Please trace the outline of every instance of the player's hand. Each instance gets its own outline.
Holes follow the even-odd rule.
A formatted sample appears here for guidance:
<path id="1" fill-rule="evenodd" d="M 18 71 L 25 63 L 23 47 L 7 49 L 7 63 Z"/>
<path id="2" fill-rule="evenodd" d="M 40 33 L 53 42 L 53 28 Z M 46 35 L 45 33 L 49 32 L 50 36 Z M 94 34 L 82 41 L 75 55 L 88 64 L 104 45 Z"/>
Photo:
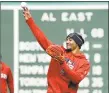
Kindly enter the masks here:
<path id="1" fill-rule="evenodd" d="M 63 63 L 65 61 L 64 52 L 64 50 L 60 47 L 62 46 L 56 45 L 50 45 L 46 50 L 46 51 L 51 57 L 56 59 L 57 60 L 61 63 Z"/>
<path id="2" fill-rule="evenodd" d="M 27 19 L 31 18 L 31 14 L 28 8 L 27 7 L 23 7 L 23 13 L 25 20 L 29 20 Z"/>

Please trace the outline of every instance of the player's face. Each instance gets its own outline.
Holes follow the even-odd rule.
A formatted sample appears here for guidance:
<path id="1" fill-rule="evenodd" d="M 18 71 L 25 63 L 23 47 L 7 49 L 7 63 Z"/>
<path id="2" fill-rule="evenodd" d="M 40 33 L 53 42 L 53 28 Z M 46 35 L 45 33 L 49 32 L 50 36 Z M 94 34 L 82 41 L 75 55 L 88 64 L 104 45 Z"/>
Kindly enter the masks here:
<path id="1" fill-rule="evenodd" d="M 77 44 L 76 43 L 73 39 L 68 37 L 66 40 L 66 45 L 67 49 L 69 49 L 73 50 L 77 48 Z"/>

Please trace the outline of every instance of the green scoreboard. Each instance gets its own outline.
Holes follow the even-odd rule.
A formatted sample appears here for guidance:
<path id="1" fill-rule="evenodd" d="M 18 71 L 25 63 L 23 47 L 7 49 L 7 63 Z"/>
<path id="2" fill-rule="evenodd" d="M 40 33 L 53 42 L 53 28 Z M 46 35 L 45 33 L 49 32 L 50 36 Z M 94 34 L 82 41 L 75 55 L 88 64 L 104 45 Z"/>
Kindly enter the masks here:
<path id="1" fill-rule="evenodd" d="M 63 46 L 66 47 L 65 42 L 66 36 L 70 33 L 74 32 L 78 32 L 82 34 L 82 35 L 85 40 L 85 42 L 81 49 L 85 54 L 91 65 L 91 69 L 86 78 L 85 78 L 80 82 L 79 87 L 78 93 L 108 93 L 108 3 L 106 2 L 83 2 L 53 2 L 55 3 L 49 2 L 27 2 L 28 6 L 33 17 L 35 22 L 45 34 L 52 42 Z M 6 2 L 8 3 L 2 2 L 1 5 L 1 48 L 2 60 L 8 64 L 11 68 L 13 72 L 14 81 L 15 85 L 15 93 L 46 93 L 47 87 L 47 79 L 46 77 L 48 70 L 50 59 L 50 58 L 41 47 L 31 32 L 24 19 L 21 7 L 19 2 Z"/>

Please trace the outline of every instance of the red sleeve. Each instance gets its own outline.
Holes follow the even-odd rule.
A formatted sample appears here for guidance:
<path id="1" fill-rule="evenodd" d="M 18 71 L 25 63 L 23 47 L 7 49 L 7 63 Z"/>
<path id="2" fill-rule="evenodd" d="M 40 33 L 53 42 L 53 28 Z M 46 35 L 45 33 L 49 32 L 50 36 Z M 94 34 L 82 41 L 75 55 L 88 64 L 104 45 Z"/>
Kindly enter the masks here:
<path id="1" fill-rule="evenodd" d="M 87 63 L 83 65 L 80 67 L 79 68 L 77 71 L 71 70 L 66 63 L 65 61 L 62 65 L 61 65 L 67 76 L 73 83 L 77 84 L 86 76 L 89 71 L 90 67 L 89 63 Z"/>
<path id="2" fill-rule="evenodd" d="M 9 67 L 8 74 L 7 82 L 10 92 L 10 93 L 14 93 L 14 87 L 13 76 L 10 68 Z"/>
<path id="3" fill-rule="evenodd" d="M 29 27 L 37 40 L 43 49 L 46 50 L 49 45 L 53 43 L 47 39 L 47 38 L 37 25 L 35 23 L 33 19 L 31 18 L 30 18 L 26 21 Z"/>

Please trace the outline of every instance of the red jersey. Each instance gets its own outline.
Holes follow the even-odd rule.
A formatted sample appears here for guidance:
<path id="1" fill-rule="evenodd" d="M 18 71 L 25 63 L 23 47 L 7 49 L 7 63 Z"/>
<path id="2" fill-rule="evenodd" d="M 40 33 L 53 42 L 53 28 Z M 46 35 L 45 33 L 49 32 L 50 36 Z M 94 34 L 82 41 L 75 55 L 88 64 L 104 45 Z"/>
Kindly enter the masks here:
<path id="1" fill-rule="evenodd" d="M 47 76 L 48 86 L 47 93 L 77 93 L 78 85 L 81 80 L 86 76 L 89 71 L 90 67 L 90 65 L 86 58 L 85 58 L 84 54 L 80 53 L 81 54 L 74 54 L 71 52 L 66 52 L 66 50 L 61 46 L 65 52 L 66 60 L 62 65 L 58 64 L 60 63 L 56 61 L 58 60 L 52 59 L 51 60 L 49 67 Z M 26 21 L 35 37 L 44 50 L 45 50 L 52 44 L 53 44 L 52 42 L 47 39 L 47 38 L 37 25 L 35 23 L 32 18 L 30 18 Z"/>
<path id="2" fill-rule="evenodd" d="M 13 82 L 13 78 L 11 70 L 9 67 L 10 66 L 8 66 L 3 62 L 1 62 L 0 65 L 1 65 L 0 74 L 0 93 L 8 93 L 8 89 L 6 88 L 8 87 L 10 91 L 9 93 L 14 93 L 14 87 Z"/>

